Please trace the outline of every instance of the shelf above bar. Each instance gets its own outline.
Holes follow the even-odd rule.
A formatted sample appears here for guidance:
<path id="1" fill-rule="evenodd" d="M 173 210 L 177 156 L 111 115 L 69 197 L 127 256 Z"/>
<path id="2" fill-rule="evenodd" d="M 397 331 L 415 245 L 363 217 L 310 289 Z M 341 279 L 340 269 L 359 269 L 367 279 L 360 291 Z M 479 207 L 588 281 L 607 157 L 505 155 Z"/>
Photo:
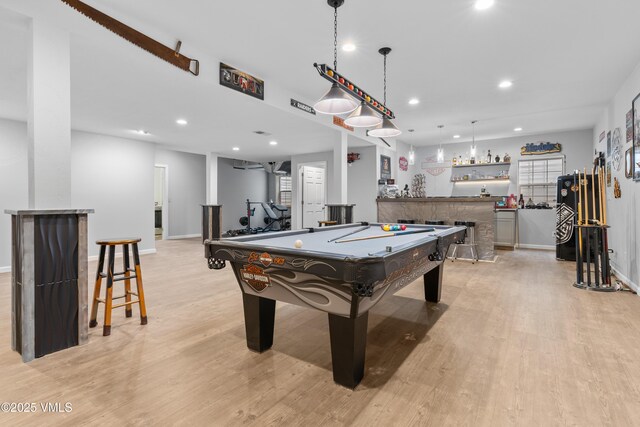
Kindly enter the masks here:
<path id="1" fill-rule="evenodd" d="M 510 166 L 512 162 L 499 162 L 497 163 L 480 163 L 472 164 L 456 165 L 452 165 L 452 168 L 461 168 L 476 167 L 497 166 Z"/>
<path id="2" fill-rule="evenodd" d="M 463 183 L 468 182 L 484 182 L 505 181 L 509 181 L 511 177 L 496 177 L 494 178 L 473 179 L 468 179 L 464 180 L 464 179 L 457 180 L 451 179 L 450 181 L 454 183 L 458 183 L 463 182 Z"/>

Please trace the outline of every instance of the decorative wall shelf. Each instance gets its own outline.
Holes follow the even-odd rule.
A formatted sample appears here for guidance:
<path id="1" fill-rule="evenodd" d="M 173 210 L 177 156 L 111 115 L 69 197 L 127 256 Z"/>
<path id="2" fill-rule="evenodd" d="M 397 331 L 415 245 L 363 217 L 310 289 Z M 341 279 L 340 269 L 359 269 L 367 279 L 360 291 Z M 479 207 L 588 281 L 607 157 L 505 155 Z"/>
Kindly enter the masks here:
<path id="1" fill-rule="evenodd" d="M 496 178 L 491 178 L 471 179 L 465 179 L 467 180 L 461 179 L 457 180 L 451 179 L 451 182 L 456 183 L 463 182 L 486 182 L 505 181 L 509 181 L 511 177 L 494 177 Z"/>
<path id="2" fill-rule="evenodd" d="M 512 162 L 499 162 L 497 163 L 480 163 L 472 164 L 456 165 L 452 165 L 452 168 L 463 168 L 476 167 L 497 166 L 510 166 Z"/>

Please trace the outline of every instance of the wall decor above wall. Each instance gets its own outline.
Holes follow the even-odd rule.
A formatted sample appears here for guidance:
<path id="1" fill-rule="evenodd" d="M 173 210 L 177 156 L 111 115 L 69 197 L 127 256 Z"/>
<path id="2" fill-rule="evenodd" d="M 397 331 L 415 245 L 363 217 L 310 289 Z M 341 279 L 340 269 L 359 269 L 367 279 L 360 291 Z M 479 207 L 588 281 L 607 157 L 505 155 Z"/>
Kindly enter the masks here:
<path id="1" fill-rule="evenodd" d="M 607 146 L 606 157 L 610 157 L 611 156 L 612 144 L 612 134 L 610 130 L 608 133 L 607 131 Z"/>
<path id="2" fill-rule="evenodd" d="M 337 116 L 333 116 L 333 124 L 337 126 L 341 127 L 352 132 L 354 131 L 354 128 L 346 124 L 345 125 L 344 119 L 341 118 Z"/>
<path id="3" fill-rule="evenodd" d="M 311 114 L 316 115 L 316 111 L 310 106 L 301 102 L 291 98 L 290 101 L 291 106 Z"/>
<path id="4" fill-rule="evenodd" d="M 631 147 L 625 151 L 625 177 L 628 178 L 632 178 L 633 174 L 633 147 Z"/>
<path id="5" fill-rule="evenodd" d="M 384 155 L 380 155 L 380 176 L 381 178 L 390 179 L 391 177 L 391 161 L 390 157 Z"/>
<path id="6" fill-rule="evenodd" d="M 621 198 L 621 189 L 620 184 L 617 178 L 618 177 L 614 177 L 614 198 L 618 199 Z"/>
<path id="7" fill-rule="evenodd" d="M 521 147 L 521 155 L 537 155 L 553 153 L 557 153 L 561 152 L 562 148 L 560 143 L 541 142 L 536 143 L 527 143 L 525 146 Z"/>
<path id="8" fill-rule="evenodd" d="M 604 131 L 602 131 L 599 136 L 599 143 L 603 141 L 606 135 L 606 132 Z"/>
<path id="9" fill-rule="evenodd" d="M 399 158 L 399 166 L 400 170 L 405 171 L 407 171 L 409 163 L 407 158 L 403 156 L 402 156 L 400 157 Z"/>
<path id="10" fill-rule="evenodd" d="M 632 174 L 634 181 L 640 181 L 640 94 L 634 98 L 632 103 L 633 119 L 633 149 L 631 154 Z"/>
<path id="11" fill-rule="evenodd" d="M 626 142 L 632 142 L 633 140 L 633 109 L 632 109 L 626 113 Z"/>
<path id="12" fill-rule="evenodd" d="M 264 81 L 249 74 L 221 62 L 220 61 L 219 77 L 221 85 L 264 101 Z"/>

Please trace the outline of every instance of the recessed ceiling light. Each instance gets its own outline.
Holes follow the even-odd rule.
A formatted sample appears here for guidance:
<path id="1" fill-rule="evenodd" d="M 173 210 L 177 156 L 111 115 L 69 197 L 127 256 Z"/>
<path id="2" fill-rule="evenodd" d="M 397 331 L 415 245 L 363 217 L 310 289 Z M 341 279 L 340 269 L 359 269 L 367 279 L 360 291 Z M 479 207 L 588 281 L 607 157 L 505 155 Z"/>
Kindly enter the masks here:
<path id="1" fill-rule="evenodd" d="M 342 45 L 342 50 L 346 52 L 352 52 L 356 50 L 356 46 L 353 44 L 349 43 Z"/>
<path id="2" fill-rule="evenodd" d="M 475 5 L 475 9 L 478 10 L 484 10 L 489 8 L 493 6 L 494 4 L 494 0 L 476 0 Z"/>
<path id="3" fill-rule="evenodd" d="M 278 142 L 276 141 L 270 141 L 269 144 L 273 146 L 278 145 Z"/>
<path id="4" fill-rule="evenodd" d="M 453 136 L 454 139 L 459 139 L 460 137 L 460 135 L 456 135 L 458 134 L 454 135 Z"/>
<path id="5" fill-rule="evenodd" d="M 239 147 L 233 147 L 232 150 L 235 151 L 239 151 L 240 150 Z"/>
<path id="6" fill-rule="evenodd" d="M 412 105 L 416 105 L 420 103 L 420 100 L 416 98 L 413 98 L 409 100 L 409 104 Z"/>
<path id="7" fill-rule="evenodd" d="M 513 131 L 518 132 L 520 132 L 524 129 L 520 127 L 518 127 L 513 129 L 515 130 Z"/>
<path id="8" fill-rule="evenodd" d="M 176 122 L 178 125 L 182 125 L 183 126 L 188 124 L 187 120 L 183 119 L 177 119 Z"/>
<path id="9" fill-rule="evenodd" d="M 510 88 L 513 84 L 513 82 L 509 80 L 504 80 L 499 83 L 499 88 L 503 89 Z"/>
<path id="10" fill-rule="evenodd" d="M 140 129 L 141 130 L 135 130 L 134 132 L 140 135 L 150 135 L 150 133 L 144 130 Z"/>

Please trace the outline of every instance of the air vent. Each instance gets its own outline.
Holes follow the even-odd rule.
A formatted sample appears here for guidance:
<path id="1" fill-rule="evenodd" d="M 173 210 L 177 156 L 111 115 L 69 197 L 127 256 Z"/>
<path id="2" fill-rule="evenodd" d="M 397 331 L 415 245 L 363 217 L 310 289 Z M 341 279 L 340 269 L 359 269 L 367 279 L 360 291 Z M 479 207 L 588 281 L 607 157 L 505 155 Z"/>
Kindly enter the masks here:
<path id="1" fill-rule="evenodd" d="M 270 136 L 271 134 L 267 132 L 259 130 L 255 131 L 252 132 L 259 135 Z"/>

